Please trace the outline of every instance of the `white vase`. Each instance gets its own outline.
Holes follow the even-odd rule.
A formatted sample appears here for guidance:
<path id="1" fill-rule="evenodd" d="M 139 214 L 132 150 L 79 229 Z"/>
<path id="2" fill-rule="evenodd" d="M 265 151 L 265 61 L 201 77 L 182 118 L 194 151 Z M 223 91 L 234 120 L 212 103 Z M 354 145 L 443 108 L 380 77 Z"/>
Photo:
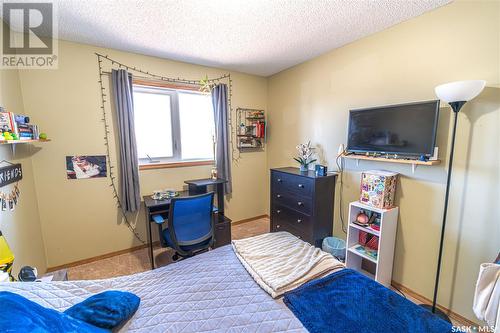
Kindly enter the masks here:
<path id="1" fill-rule="evenodd" d="M 301 172 L 305 172 L 308 171 L 308 166 L 304 165 L 301 164 L 300 166 L 300 170 Z"/>

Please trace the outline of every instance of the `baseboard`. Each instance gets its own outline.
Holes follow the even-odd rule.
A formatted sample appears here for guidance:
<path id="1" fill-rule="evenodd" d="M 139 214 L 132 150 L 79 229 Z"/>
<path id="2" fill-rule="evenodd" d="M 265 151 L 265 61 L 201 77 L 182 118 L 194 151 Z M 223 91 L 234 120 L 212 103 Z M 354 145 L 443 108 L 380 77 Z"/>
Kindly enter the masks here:
<path id="1" fill-rule="evenodd" d="M 447 308 L 440 305 L 437 305 L 438 308 L 449 316 L 450 319 L 456 323 L 460 324 L 460 326 L 466 326 L 476 327 L 480 326 L 480 325 L 454 312 Z M 432 301 L 429 299 L 404 286 L 397 282 L 392 281 L 391 285 L 399 290 L 405 294 L 417 300 L 422 303 L 431 305 Z"/>
<path id="2" fill-rule="evenodd" d="M 65 269 L 77 266 L 94 262 L 100 260 L 109 258 L 123 254 L 133 252 L 142 249 L 147 248 L 149 244 L 145 244 L 138 246 L 109 253 L 77 261 L 57 266 L 47 268 L 46 273 L 56 271 L 61 269 Z M 158 241 L 153 243 L 154 246 L 160 245 Z"/>
<path id="3" fill-rule="evenodd" d="M 256 220 L 264 218 L 269 218 L 269 215 L 265 214 L 263 215 L 261 215 L 245 219 L 243 219 L 238 221 L 234 221 L 230 224 L 234 225 L 237 225 L 250 222 Z"/>

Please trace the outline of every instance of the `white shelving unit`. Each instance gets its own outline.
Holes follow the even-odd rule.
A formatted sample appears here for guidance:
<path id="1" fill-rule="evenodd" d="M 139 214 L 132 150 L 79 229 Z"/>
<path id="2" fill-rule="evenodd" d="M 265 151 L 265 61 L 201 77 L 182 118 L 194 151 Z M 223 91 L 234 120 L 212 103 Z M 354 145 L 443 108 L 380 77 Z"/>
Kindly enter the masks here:
<path id="1" fill-rule="evenodd" d="M 369 206 L 356 201 L 349 204 L 349 222 L 347 240 L 346 267 L 360 272 L 368 276 L 378 282 L 387 287 L 391 286 L 394 252 L 399 209 L 396 207 L 389 209 L 381 209 Z M 357 251 L 360 230 L 378 237 L 378 253 L 376 259 L 366 254 Z M 380 214 L 380 230 L 369 229 L 352 223 L 362 210 L 369 215 L 371 211 Z"/>

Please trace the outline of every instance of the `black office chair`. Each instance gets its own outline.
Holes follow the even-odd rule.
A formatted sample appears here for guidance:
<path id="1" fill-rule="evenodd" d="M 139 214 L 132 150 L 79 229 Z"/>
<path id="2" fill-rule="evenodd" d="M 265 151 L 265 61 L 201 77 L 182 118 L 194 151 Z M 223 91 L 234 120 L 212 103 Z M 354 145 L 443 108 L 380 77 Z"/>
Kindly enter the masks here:
<path id="1" fill-rule="evenodd" d="M 214 234 L 214 227 L 212 215 L 214 192 L 193 196 L 171 199 L 166 229 L 160 225 L 160 242 L 163 247 L 172 247 L 176 252 L 173 257 L 173 260 L 177 260 L 181 257 L 186 258 L 207 250 L 212 247 L 215 241 Z"/>

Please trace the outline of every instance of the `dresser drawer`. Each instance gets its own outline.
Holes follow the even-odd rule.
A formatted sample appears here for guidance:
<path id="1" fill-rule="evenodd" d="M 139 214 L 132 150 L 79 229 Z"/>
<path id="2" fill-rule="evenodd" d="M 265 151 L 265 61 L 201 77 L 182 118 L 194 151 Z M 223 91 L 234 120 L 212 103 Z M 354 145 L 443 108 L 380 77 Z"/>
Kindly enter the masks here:
<path id="1" fill-rule="evenodd" d="M 272 217 L 274 222 L 283 224 L 285 223 L 290 225 L 295 228 L 300 229 L 305 229 L 309 230 L 313 228 L 312 227 L 311 217 L 288 208 L 284 206 L 274 205 L 272 209 Z"/>
<path id="2" fill-rule="evenodd" d="M 297 195 L 285 190 L 281 191 L 278 189 L 271 194 L 273 197 L 273 202 L 278 205 L 285 206 L 307 215 L 311 215 L 312 211 L 312 199 L 310 198 Z"/>
<path id="3" fill-rule="evenodd" d="M 274 232 L 285 231 L 290 233 L 307 242 L 312 242 L 312 232 L 308 230 L 295 228 L 290 224 L 286 222 L 283 223 L 274 221 L 272 225 L 272 231 Z"/>
<path id="4" fill-rule="evenodd" d="M 306 196 L 310 196 L 313 191 L 314 183 L 312 179 L 305 177 L 300 176 L 296 176 L 284 173 L 278 172 L 272 172 L 271 180 L 276 190 L 285 191 L 290 191 L 300 195 Z"/>

